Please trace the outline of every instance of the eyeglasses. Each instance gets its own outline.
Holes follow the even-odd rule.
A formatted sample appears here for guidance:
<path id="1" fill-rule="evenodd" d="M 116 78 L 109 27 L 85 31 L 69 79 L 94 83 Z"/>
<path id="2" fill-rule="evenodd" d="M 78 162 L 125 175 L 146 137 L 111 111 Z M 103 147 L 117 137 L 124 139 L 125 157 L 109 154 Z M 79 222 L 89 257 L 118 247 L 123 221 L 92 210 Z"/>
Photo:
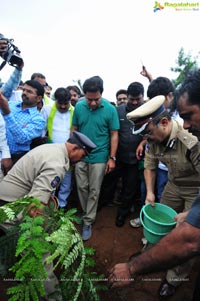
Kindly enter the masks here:
<path id="1" fill-rule="evenodd" d="M 124 98 L 119 98 L 117 99 L 118 101 L 127 100 L 127 97 L 122 97 Z"/>

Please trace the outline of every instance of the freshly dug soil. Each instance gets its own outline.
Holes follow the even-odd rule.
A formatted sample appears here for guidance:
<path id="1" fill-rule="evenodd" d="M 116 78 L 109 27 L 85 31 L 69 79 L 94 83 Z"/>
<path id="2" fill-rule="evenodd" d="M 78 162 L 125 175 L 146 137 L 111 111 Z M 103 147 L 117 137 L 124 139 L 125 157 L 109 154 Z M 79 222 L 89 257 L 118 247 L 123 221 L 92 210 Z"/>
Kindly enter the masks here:
<path id="1" fill-rule="evenodd" d="M 107 277 L 108 275 L 108 271 L 114 264 L 127 261 L 132 254 L 141 250 L 143 246 L 141 240 L 143 236 L 143 231 L 141 227 L 136 229 L 132 228 L 129 224 L 130 218 L 138 217 L 139 212 L 134 212 L 126 221 L 125 225 L 120 228 L 116 227 L 115 224 L 116 211 L 117 207 L 104 207 L 98 211 L 96 221 L 92 229 L 93 231 L 92 238 L 85 243 L 86 246 L 93 247 L 96 251 L 95 257 L 96 261 L 96 270 L 99 274 L 102 273 Z M 142 276 L 129 286 L 121 288 L 110 289 L 100 292 L 101 301 L 157 301 L 161 300 L 159 297 L 158 292 L 161 282 L 165 277 L 165 272 L 161 272 Z M 163 300 L 176 301 L 192 301 L 193 291 L 196 277 L 200 267 L 200 260 L 198 257 L 188 280 L 190 281 L 183 282 L 176 292 L 174 296 Z M 8 287 L 12 285 L 12 282 L 4 280 L 1 276 L 0 283 L 0 301 L 7 301 L 6 290 Z M 81 226 L 77 226 L 80 231 L 81 234 Z"/>

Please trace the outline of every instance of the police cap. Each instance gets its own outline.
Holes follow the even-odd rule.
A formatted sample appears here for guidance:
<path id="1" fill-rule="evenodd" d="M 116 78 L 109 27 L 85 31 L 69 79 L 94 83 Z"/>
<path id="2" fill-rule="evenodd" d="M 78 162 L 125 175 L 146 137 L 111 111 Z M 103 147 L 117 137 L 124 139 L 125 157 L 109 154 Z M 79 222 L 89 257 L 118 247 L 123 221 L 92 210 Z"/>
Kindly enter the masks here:
<path id="1" fill-rule="evenodd" d="M 79 132 L 75 131 L 72 134 L 72 135 L 67 141 L 72 144 L 77 144 L 78 146 L 86 151 L 87 155 L 89 155 L 92 150 L 96 148 L 96 145 L 85 135 Z"/>
<path id="2" fill-rule="evenodd" d="M 164 104 L 165 98 L 162 94 L 153 98 L 142 105 L 136 109 L 130 112 L 126 115 L 127 119 L 128 119 L 132 122 L 134 126 L 133 130 L 133 134 L 138 134 L 142 132 L 150 122 L 164 112 L 165 110 Z"/>

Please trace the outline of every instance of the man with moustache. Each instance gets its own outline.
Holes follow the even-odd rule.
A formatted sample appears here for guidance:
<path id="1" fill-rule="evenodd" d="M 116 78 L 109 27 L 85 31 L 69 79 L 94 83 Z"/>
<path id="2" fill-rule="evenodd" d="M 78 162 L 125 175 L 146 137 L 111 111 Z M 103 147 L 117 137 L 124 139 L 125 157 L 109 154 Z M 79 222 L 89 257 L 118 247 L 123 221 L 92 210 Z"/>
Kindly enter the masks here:
<path id="1" fill-rule="evenodd" d="M 160 271 L 184 262 L 189 259 L 198 256 L 200 252 L 200 196 L 198 195 L 194 201 L 192 207 L 189 212 L 185 212 L 185 216 L 175 229 L 162 239 L 156 245 L 139 256 L 135 257 L 129 262 L 115 265 L 110 271 L 109 279 L 113 287 L 126 285 L 130 283 L 130 279 L 138 275 Z M 181 85 L 178 92 L 177 102 L 179 115 L 184 121 L 183 127 L 186 129 L 194 129 L 198 131 L 200 130 L 200 79 L 200 70 L 198 70 L 188 74 L 186 78 Z M 199 169 L 200 156 L 199 155 L 199 144 L 196 144 L 192 147 L 190 147 L 190 157 L 192 161 L 196 161 L 196 169 Z M 200 273 L 196 285 L 193 297 L 193 301 L 200 301 Z M 146 127 L 153 127 L 146 121 L 143 125 L 143 131 L 145 131 L 147 135 L 153 134 L 152 129 Z M 142 121 L 139 117 L 137 121 Z M 123 282 L 119 280 L 123 278 Z M 141 132 L 141 129 L 137 129 Z"/>
<path id="2" fill-rule="evenodd" d="M 132 131 L 133 127 L 127 118 L 126 115 L 140 106 L 144 101 L 144 88 L 142 84 L 138 82 L 133 82 L 128 86 L 127 93 L 127 103 L 122 104 L 117 107 L 117 111 L 120 123 L 119 136 L 119 140 L 118 147 L 116 155 L 116 167 L 109 173 L 105 176 L 104 181 L 102 187 L 102 193 L 106 194 L 106 199 L 112 200 L 116 189 L 117 182 L 121 177 L 122 181 L 122 186 L 120 196 L 120 206 L 118 207 L 116 219 L 115 223 L 117 227 L 122 227 L 125 223 L 126 218 L 129 213 L 134 201 L 137 197 L 139 180 L 139 173 L 136 155 L 136 150 L 139 144 L 142 140 L 142 137 L 138 135 L 133 135 Z"/>
<path id="3" fill-rule="evenodd" d="M 98 76 L 94 76 L 85 80 L 83 86 L 83 90 L 85 97 L 80 101 L 78 101 L 75 107 L 72 123 L 72 131 L 76 130 L 88 136 L 97 146 L 91 153 L 89 157 L 87 156 L 75 166 L 75 174 L 78 194 L 83 212 L 83 221 L 82 238 L 84 241 L 89 239 L 92 234 L 92 225 L 96 218 L 97 209 L 101 185 L 105 174 L 110 172 L 115 168 L 116 154 L 118 143 L 118 135 L 119 123 L 117 113 L 115 107 L 102 97 L 103 89 L 104 91 L 103 80 Z"/>
<path id="4" fill-rule="evenodd" d="M 87 136 L 74 131 L 70 138 L 65 143 L 59 144 L 60 143 L 46 144 L 42 145 L 35 148 L 22 157 L 8 173 L 0 183 L 0 206 L 4 205 L 9 202 L 15 202 L 16 199 L 26 196 L 34 197 L 41 201 L 43 207 L 53 202 L 56 210 L 57 208 L 57 204 L 56 199 L 50 196 L 54 196 L 57 187 L 64 177 L 67 171 L 73 165 L 84 158 L 84 156 L 89 155 L 92 150 L 96 148 L 96 146 Z M 45 300 L 52 301 L 59 301 L 63 300 L 61 296 L 55 297 L 48 296 L 55 292 L 55 291 L 60 292 L 59 286 L 59 282 L 53 270 L 53 264 L 46 264 L 46 261 L 44 265 L 47 273 L 48 281 L 44 281 L 44 286 L 46 293 Z M 32 208 L 29 214 L 33 217 L 42 214 L 42 208 Z M 8 221 L 3 224 L 3 227 L 9 228 L 12 224 Z M 14 222 L 21 222 L 21 215 L 18 215 Z M 44 261 L 47 254 L 49 250 L 46 249 L 47 253 L 44 257 Z M 27 272 L 28 272 L 31 267 L 27 267 Z"/>
<path id="5" fill-rule="evenodd" d="M 172 119 L 170 115 L 164 107 L 165 96 L 156 96 L 140 107 L 132 112 L 128 113 L 127 118 L 133 121 L 133 125 L 134 129 L 133 133 L 142 135 L 147 141 L 144 162 L 144 173 L 147 193 L 145 203 L 149 203 L 154 207 L 155 197 L 154 191 L 157 167 L 159 160 L 168 167 L 168 181 L 162 194 L 160 202 L 173 208 L 178 214 L 176 218 L 178 224 L 184 220 L 187 211 L 190 209 L 195 198 L 198 194 L 200 185 L 200 169 L 199 158 L 198 139 L 182 127 L 176 120 Z M 175 267 L 174 269 L 168 270 L 165 281 L 161 286 L 159 293 L 161 297 L 169 296 L 174 294 L 177 286 L 185 279 L 186 279 L 193 264 L 193 261 L 188 261 L 183 265 Z"/>
<path id="6" fill-rule="evenodd" d="M 61 87 L 57 88 L 54 94 L 55 101 L 52 107 L 48 106 L 43 106 L 42 113 L 47 122 L 48 142 L 51 143 L 64 143 L 70 136 L 70 132 L 71 128 L 74 109 L 70 102 L 71 94 L 67 89 Z M 71 184 L 72 170 L 67 171 L 63 180 L 59 188 L 58 193 L 59 205 L 63 208 L 67 206 L 67 200 L 70 194 L 71 190 Z"/>
<path id="7" fill-rule="evenodd" d="M 129 213 L 134 201 L 137 197 L 139 184 L 139 175 L 138 162 L 136 156 L 136 150 L 138 146 L 142 139 L 140 135 L 133 135 L 132 130 L 132 125 L 127 118 L 126 114 L 138 108 L 144 101 L 144 88 L 142 84 L 138 82 L 133 82 L 128 86 L 127 91 L 127 103 L 119 106 L 117 108 L 120 124 L 119 136 L 119 140 L 117 152 L 116 157 L 116 167 L 113 172 L 117 174 L 122 180 L 121 203 L 117 211 L 116 226 L 121 227 L 124 225 L 126 217 Z"/>
<path id="8" fill-rule="evenodd" d="M 20 103 L 10 101 L 8 104 L 8 101 L 0 91 L 0 107 L 6 126 L 6 132 L 8 144 L 10 149 L 11 157 L 13 161 L 13 164 L 26 153 L 30 150 L 30 145 L 33 139 L 41 136 L 42 132 L 45 128 L 45 121 L 44 119 L 37 109 L 37 104 L 42 100 L 44 93 L 44 88 L 40 83 L 30 80 L 25 82 L 23 89 L 22 98 L 22 102 Z"/>

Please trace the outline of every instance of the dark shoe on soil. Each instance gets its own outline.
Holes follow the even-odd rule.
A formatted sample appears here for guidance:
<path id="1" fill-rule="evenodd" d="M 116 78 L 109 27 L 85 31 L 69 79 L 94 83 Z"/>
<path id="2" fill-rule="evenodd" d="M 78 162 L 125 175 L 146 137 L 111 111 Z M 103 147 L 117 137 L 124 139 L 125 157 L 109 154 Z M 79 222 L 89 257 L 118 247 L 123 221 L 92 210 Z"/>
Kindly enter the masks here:
<path id="1" fill-rule="evenodd" d="M 125 217 L 121 215 L 118 215 L 116 219 L 116 222 L 115 223 L 117 227 L 122 227 L 125 223 Z"/>
<path id="2" fill-rule="evenodd" d="M 160 297 L 169 297 L 174 295 L 176 290 L 176 287 L 169 283 L 168 282 L 166 279 L 161 285 L 159 289 L 159 293 Z"/>

